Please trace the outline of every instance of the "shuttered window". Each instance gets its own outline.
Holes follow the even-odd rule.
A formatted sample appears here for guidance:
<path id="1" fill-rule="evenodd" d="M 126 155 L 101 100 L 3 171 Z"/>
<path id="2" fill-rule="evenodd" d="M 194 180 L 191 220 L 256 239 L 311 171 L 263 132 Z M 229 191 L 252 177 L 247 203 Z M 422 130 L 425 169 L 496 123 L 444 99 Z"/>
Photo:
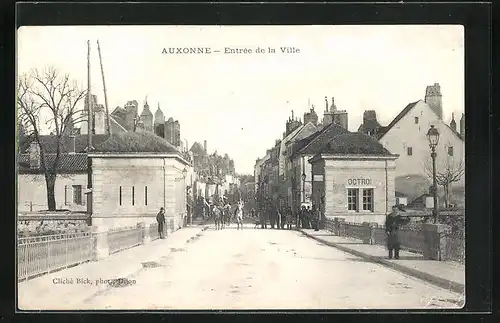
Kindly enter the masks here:
<path id="1" fill-rule="evenodd" d="M 69 186 L 65 185 L 64 201 L 64 205 L 68 205 L 68 187 Z"/>
<path id="2" fill-rule="evenodd" d="M 136 187 L 132 186 L 132 204 L 134 207 L 135 203 L 135 188 Z"/>
<path id="3" fill-rule="evenodd" d="M 145 188 L 145 204 L 147 207 L 148 201 L 148 197 L 147 193 L 148 195 L 148 189 L 146 185 Z"/>
<path id="4" fill-rule="evenodd" d="M 121 207 L 122 203 L 122 188 L 120 185 L 119 190 L 119 204 Z"/>

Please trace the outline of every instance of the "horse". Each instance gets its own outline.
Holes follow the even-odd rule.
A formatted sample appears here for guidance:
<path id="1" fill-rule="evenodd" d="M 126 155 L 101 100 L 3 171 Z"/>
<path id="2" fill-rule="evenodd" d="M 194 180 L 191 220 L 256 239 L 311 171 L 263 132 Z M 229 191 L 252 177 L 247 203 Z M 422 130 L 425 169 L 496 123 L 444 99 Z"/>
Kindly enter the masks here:
<path id="1" fill-rule="evenodd" d="M 231 215 L 231 206 L 228 204 L 226 204 L 223 209 L 223 215 L 222 219 L 224 224 L 228 226 L 230 225 Z"/>
<path id="2" fill-rule="evenodd" d="M 214 206 L 213 211 L 213 213 L 215 225 L 216 230 L 222 229 L 223 228 L 222 223 L 222 213 L 220 209 L 216 206 Z"/>
<path id="3" fill-rule="evenodd" d="M 237 229 L 239 230 L 241 224 L 241 229 L 243 229 L 243 203 L 241 202 L 239 202 L 235 210 L 235 214 L 237 225 Z"/>

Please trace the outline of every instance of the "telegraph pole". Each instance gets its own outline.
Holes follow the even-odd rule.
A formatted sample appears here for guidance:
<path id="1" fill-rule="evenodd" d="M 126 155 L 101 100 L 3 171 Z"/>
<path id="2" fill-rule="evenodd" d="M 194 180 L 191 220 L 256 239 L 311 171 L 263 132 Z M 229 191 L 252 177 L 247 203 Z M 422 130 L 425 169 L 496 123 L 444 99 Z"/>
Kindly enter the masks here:
<path id="1" fill-rule="evenodd" d="M 107 133 L 109 135 L 111 135 L 111 130 L 110 123 L 108 106 L 107 93 L 105 81 L 103 66 L 100 48 L 99 41 L 97 40 L 98 51 L 100 63 L 101 70 L 102 76 L 103 85 L 104 93 L 105 105 Z"/>

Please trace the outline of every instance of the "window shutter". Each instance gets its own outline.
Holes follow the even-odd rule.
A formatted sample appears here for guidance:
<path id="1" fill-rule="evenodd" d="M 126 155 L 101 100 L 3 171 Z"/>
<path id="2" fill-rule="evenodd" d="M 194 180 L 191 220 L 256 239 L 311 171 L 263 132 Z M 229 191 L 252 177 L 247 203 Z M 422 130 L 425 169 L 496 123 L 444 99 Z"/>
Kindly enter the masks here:
<path id="1" fill-rule="evenodd" d="M 84 190 L 84 186 L 82 184 L 81 188 L 82 200 L 82 206 L 85 206 L 87 201 L 87 195 L 86 195 Z"/>
<path id="2" fill-rule="evenodd" d="M 68 189 L 67 185 L 65 185 L 64 190 L 65 190 L 64 193 L 64 205 L 68 205 Z"/>
<path id="3" fill-rule="evenodd" d="M 69 184 L 67 192 L 68 194 L 68 205 L 72 205 L 74 204 L 73 187 L 74 186 L 70 185 Z"/>

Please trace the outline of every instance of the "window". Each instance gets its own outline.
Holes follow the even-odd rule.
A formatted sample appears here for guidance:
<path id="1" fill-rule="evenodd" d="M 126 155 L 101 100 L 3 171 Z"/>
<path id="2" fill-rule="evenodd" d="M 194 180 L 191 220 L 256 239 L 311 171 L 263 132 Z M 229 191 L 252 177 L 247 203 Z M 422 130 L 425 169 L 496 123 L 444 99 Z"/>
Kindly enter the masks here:
<path id="1" fill-rule="evenodd" d="M 67 198 L 68 193 L 68 189 L 67 185 L 65 185 L 65 189 L 64 200 L 64 205 L 68 205 L 68 196 Z"/>
<path id="2" fill-rule="evenodd" d="M 453 146 L 449 146 L 451 147 L 448 147 L 448 154 L 449 156 L 453 156 Z"/>
<path id="3" fill-rule="evenodd" d="M 407 154 L 408 156 L 412 156 L 412 147 L 407 147 Z"/>
<path id="4" fill-rule="evenodd" d="M 119 190 L 119 204 L 121 207 L 122 203 L 122 188 L 120 185 Z"/>
<path id="5" fill-rule="evenodd" d="M 374 211 L 374 200 L 373 196 L 374 194 L 374 190 L 372 189 L 363 189 L 363 211 Z"/>
<path id="6" fill-rule="evenodd" d="M 132 204 L 134 207 L 135 203 L 135 188 L 136 187 L 132 186 Z"/>
<path id="7" fill-rule="evenodd" d="M 147 201 L 148 203 L 147 197 L 148 189 L 147 191 L 147 186 L 145 186 L 145 204 L 147 207 Z"/>
<path id="8" fill-rule="evenodd" d="M 82 186 L 80 185 L 73 185 L 73 203 L 78 205 L 82 205 Z"/>
<path id="9" fill-rule="evenodd" d="M 415 117 L 415 124 L 418 124 L 419 122 L 419 118 L 417 117 Z"/>
<path id="10" fill-rule="evenodd" d="M 348 189 L 348 210 L 351 211 L 358 211 L 358 189 Z"/>

